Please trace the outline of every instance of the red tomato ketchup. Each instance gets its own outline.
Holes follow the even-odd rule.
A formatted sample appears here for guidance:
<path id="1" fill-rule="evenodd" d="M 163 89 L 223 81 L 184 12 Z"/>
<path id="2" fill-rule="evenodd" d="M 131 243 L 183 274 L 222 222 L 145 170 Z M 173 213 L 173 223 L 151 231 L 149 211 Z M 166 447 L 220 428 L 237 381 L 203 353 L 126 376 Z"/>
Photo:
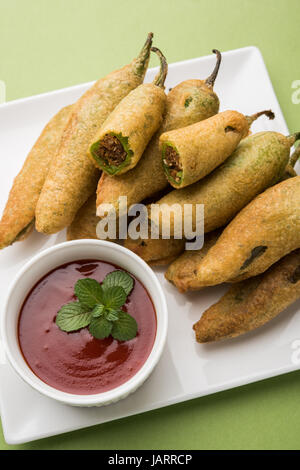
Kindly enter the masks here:
<path id="1" fill-rule="evenodd" d="M 43 381 L 56 389 L 74 394 L 93 394 L 108 391 L 128 381 L 143 366 L 151 351 L 155 340 L 157 323 L 155 309 L 146 289 L 134 276 L 134 287 L 128 297 L 123 309 L 136 319 L 138 326 L 138 332 L 136 337 L 129 341 L 120 342 L 110 337 L 103 339 L 97 339 L 90 334 L 87 328 L 68 333 L 59 329 L 55 322 L 57 313 L 64 304 L 76 300 L 74 293 L 74 286 L 76 281 L 85 277 L 89 277 L 101 282 L 109 272 L 120 269 L 116 266 L 99 260 L 79 260 L 57 267 L 41 279 L 32 289 L 25 300 L 20 313 L 18 328 L 18 333 L 20 348 L 28 365 L 35 374 Z"/>

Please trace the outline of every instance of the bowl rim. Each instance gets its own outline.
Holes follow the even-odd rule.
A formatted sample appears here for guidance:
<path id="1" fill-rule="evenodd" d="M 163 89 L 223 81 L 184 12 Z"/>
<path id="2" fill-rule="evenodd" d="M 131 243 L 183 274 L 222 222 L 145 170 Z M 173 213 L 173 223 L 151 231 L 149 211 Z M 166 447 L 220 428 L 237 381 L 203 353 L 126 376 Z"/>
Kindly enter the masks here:
<path id="1" fill-rule="evenodd" d="M 168 327 L 168 311 L 166 298 L 158 279 L 153 271 L 146 262 L 137 255 L 128 249 L 116 243 L 104 240 L 84 239 L 61 242 L 45 249 L 37 253 L 23 265 L 11 282 L 9 287 L 1 317 L 1 334 L 5 353 L 10 363 L 20 378 L 37 391 L 46 396 L 60 402 L 76 406 L 98 406 L 108 404 L 119 400 L 134 392 L 148 377 L 152 372 L 159 360 L 163 351 L 166 342 Z M 15 354 L 10 349 L 7 331 L 7 319 L 9 312 L 9 304 L 13 293 L 24 275 L 32 266 L 46 258 L 54 252 L 67 250 L 74 246 L 87 245 L 92 245 L 100 247 L 110 247 L 114 250 L 118 251 L 128 257 L 131 262 L 139 264 L 154 286 L 158 295 L 158 301 L 160 305 L 154 305 L 157 319 L 157 328 L 154 342 L 150 353 L 143 365 L 128 381 L 110 390 L 94 394 L 74 394 L 56 389 L 40 379 L 31 369 L 25 360 L 19 345 L 16 334 L 16 340 L 18 353 L 22 359 L 22 368 L 15 359 Z M 155 302 L 149 292 L 153 304 Z M 98 258 L 101 262 L 101 253 Z M 138 280 L 144 284 L 143 279 Z M 160 323 L 158 320 L 158 316 L 160 316 Z M 45 276 L 50 270 L 44 273 Z"/>

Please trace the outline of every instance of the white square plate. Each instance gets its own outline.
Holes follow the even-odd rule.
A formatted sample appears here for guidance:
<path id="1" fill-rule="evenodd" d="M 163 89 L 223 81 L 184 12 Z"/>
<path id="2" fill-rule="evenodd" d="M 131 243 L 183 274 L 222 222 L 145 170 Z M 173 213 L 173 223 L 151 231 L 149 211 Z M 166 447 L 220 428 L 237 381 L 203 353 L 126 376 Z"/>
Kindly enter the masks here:
<path id="1" fill-rule="evenodd" d="M 200 345 L 195 342 L 192 326 L 206 308 L 217 300 L 225 290 L 225 285 L 186 295 L 179 294 L 164 278 L 162 270 L 155 270 L 166 293 L 169 310 L 169 331 L 167 344 L 162 358 L 153 374 L 137 392 L 120 402 L 101 408 L 75 408 L 60 404 L 37 393 L 19 379 L 0 354 L 0 400 L 2 421 L 6 441 L 10 444 L 17 444 L 102 423 L 213 393 L 298 369 L 297 361 L 292 361 L 297 331 L 300 331 L 300 301 L 293 305 L 277 318 L 260 329 L 233 340 L 216 344 Z M 73 87 L 5 104 L 0 107 L 0 173 L 1 177 L 0 200 L 0 212 L 4 206 L 13 179 L 19 170 L 28 152 L 48 119 L 63 106 L 75 101 L 91 84 L 84 84 Z M 221 100 L 221 109 L 235 109 L 246 114 L 272 108 L 277 118 L 273 121 L 262 118 L 254 123 L 252 131 L 273 130 L 288 134 L 288 130 L 261 55 L 257 48 L 249 47 L 225 53 L 215 88 Z M 48 238 L 34 232 L 26 241 L 12 246 L 0 252 L 0 283 L 2 301 L 6 294 L 8 284 L 26 260 L 38 251 L 65 240 L 64 232 Z M 207 56 L 170 65 L 166 89 L 174 86 L 183 80 L 194 78 L 205 78 L 210 74 L 215 62 L 215 56 Z M 157 69 L 150 69 L 147 74 L 146 81 L 152 80 Z"/>

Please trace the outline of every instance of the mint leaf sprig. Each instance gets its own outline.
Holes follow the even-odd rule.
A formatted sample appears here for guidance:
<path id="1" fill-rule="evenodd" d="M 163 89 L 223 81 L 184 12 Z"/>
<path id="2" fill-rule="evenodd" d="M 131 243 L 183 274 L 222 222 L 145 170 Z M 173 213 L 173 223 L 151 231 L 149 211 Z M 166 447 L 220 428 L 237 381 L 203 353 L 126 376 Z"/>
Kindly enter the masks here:
<path id="1" fill-rule="evenodd" d="M 136 320 L 121 308 L 124 304 L 133 287 L 134 282 L 132 277 L 124 271 L 116 270 L 107 275 L 101 284 L 94 279 L 88 278 L 81 279 L 76 282 L 74 289 L 75 295 L 79 301 L 71 302 L 61 307 L 56 318 L 56 323 L 61 330 L 68 332 L 75 331 L 89 326 L 89 331 L 95 338 L 102 339 L 106 338 L 111 335 L 114 338 L 120 341 L 128 341 L 136 336 L 138 328 Z"/>

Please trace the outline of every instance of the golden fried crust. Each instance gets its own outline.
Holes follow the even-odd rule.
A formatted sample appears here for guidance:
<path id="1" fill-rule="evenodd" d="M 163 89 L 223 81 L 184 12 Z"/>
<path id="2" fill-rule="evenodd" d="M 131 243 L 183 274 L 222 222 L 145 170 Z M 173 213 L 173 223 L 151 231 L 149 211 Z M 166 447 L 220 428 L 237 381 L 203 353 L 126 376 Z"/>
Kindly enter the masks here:
<path id="1" fill-rule="evenodd" d="M 177 239 L 157 239 L 157 240 L 149 238 L 150 239 L 143 239 L 133 240 L 129 238 L 125 241 L 124 246 L 132 251 L 142 258 L 145 261 L 152 265 L 161 266 L 165 265 L 169 263 L 175 259 L 184 250 L 185 240 Z"/>
<path id="2" fill-rule="evenodd" d="M 300 247 L 300 175 L 286 180 L 270 188 L 258 196 L 240 212 L 226 228 L 221 235 L 218 240 L 198 266 L 196 275 L 192 278 L 185 279 L 184 290 L 193 289 L 205 286 L 218 284 L 229 280 L 234 282 L 254 276 L 265 271 L 280 258 Z"/>
<path id="3" fill-rule="evenodd" d="M 219 98 L 210 86 L 209 88 L 203 80 L 191 79 L 182 82 L 173 88 L 169 93 L 167 97 L 167 108 L 163 125 L 161 131 L 164 132 L 183 127 L 205 120 L 219 112 Z"/>
<path id="4" fill-rule="evenodd" d="M 171 282 L 177 287 L 179 291 L 185 291 L 180 287 L 186 276 L 190 277 L 196 271 L 199 264 L 207 253 L 208 251 L 216 242 L 222 231 L 219 229 L 205 235 L 203 247 L 199 250 L 194 250 L 186 251 L 174 261 L 170 265 L 167 270 L 165 274 L 166 279 Z"/>
<path id="5" fill-rule="evenodd" d="M 165 113 L 163 123 L 146 148 L 141 159 L 134 169 L 123 175 L 113 177 L 103 173 L 98 183 L 97 196 L 97 207 L 101 204 L 107 203 L 112 204 L 117 210 L 118 206 L 117 201 L 120 196 L 127 196 L 128 208 L 132 205 L 140 202 L 144 199 L 152 196 L 167 187 L 168 183 L 162 167 L 161 156 L 159 148 L 159 137 L 163 132 L 181 127 L 184 127 L 210 117 L 218 112 L 219 108 L 219 101 L 217 96 L 210 88 L 206 86 L 204 81 L 198 80 L 188 80 L 181 83 L 172 89 L 167 96 Z M 187 99 L 189 104 L 186 106 Z"/>
<path id="6" fill-rule="evenodd" d="M 62 133 L 68 121 L 72 106 L 67 106 L 58 112 L 49 122 L 45 127 L 27 157 L 21 170 L 14 180 L 3 214 L 0 224 L 0 248 L 4 248 L 17 240 L 23 240 L 30 234 L 33 229 L 36 205 L 52 160 L 58 148 L 61 139 Z"/>
<path id="7" fill-rule="evenodd" d="M 195 331 L 196 340 L 201 343 L 210 342 L 235 337 L 262 326 L 276 316 L 300 297 L 300 250 L 296 250 L 279 261 L 263 274 L 243 281 L 232 286 L 229 290 L 219 301 L 204 312 L 201 318 L 193 327 Z"/>
<path id="8" fill-rule="evenodd" d="M 47 234 L 55 233 L 70 225 L 79 209 L 94 191 L 99 177 L 99 171 L 87 155 L 88 146 L 96 131 L 103 123 L 116 106 L 128 93 L 142 82 L 144 76 L 136 74 L 134 62 L 96 82 L 75 104 L 71 115 L 63 135 L 60 147 L 51 166 L 38 202 L 36 210 L 36 229 L 41 232 Z"/>
<path id="9" fill-rule="evenodd" d="M 102 140 L 107 134 L 120 135 L 124 138 L 128 138 L 128 145 L 133 154 L 128 165 L 124 166 L 118 173 L 118 175 L 123 174 L 136 166 L 150 140 L 161 124 L 166 100 L 166 96 L 162 88 L 151 83 L 141 85 L 131 92 L 125 97 L 108 117 L 97 134 L 92 140 L 89 147 Z M 89 150 L 89 155 L 93 162 L 97 165 L 97 163 Z"/>
<path id="10" fill-rule="evenodd" d="M 180 184 L 176 183 L 166 172 L 166 175 L 169 180 L 170 184 L 176 188 L 187 186 L 201 179 L 208 174 L 230 156 L 236 148 L 242 138 L 246 137 L 249 131 L 249 125 L 245 116 L 235 111 L 225 111 L 209 118 L 201 122 L 196 123 L 184 128 L 178 129 L 162 134 L 160 138 L 160 147 L 163 152 L 164 145 L 170 145 L 178 152 L 179 164 L 182 170 L 182 176 Z"/>
<path id="11" fill-rule="evenodd" d="M 97 239 L 96 230 L 97 224 L 100 218 L 96 216 L 96 196 L 94 193 L 79 210 L 76 215 L 71 225 L 67 229 L 67 240 L 86 239 Z"/>
<path id="12" fill-rule="evenodd" d="M 15 239 L 15 241 L 22 241 L 24 240 L 33 232 L 34 228 L 34 218 L 17 236 Z"/>
<path id="13" fill-rule="evenodd" d="M 234 153 L 216 170 L 202 180 L 189 187 L 172 191 L 158 201 L 161 206 L 160 225 L 169 205 L 181 204 L 183 217 L 184 215 L 184 204 L 192 204 L 193 210 L 191 224 L 194 231 L 196 227 L 196 204 L 204 204 L 204 220 L 205 232 L 209 232 L 227 223 L 245 206 L 257 195 L 276 182 L 280 178 L 289 159 L 290 143 L 286 137 L 276 132 L 261 132 L 243 139 Z M 174 218 L 170 218 L 171 234 L 178 231 L 178 227 L 174 227 Z M 182 217 L 181 228 L 185 221 Z"/>

